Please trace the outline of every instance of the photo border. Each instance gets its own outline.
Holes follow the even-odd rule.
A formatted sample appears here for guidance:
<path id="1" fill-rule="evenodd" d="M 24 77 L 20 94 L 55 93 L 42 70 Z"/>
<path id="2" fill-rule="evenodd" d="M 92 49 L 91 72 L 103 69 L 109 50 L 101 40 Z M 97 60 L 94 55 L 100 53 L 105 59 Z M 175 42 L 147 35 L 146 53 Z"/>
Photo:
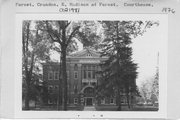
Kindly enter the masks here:
<path id="1" fill-rule="evenodd" d="M 15 29 L 15 73 L 14 71 L 15 77 L 14 79 L 15 83 L 15 92 L 14 90 L 15 96 L 15 108 L 14 106 L 15 114 L 15 118 L 166 118 L 167 116 L 167 57 L 168 29 L 168 15 L 166 14 L 16 14 Z M 22 21 L 24 20 L 152 20 L 159 21 L 162 32 L 164 34 L 161 40 L 160 52 L 159 61 L 159 110 L 157 111 L 22 111 Z"/>

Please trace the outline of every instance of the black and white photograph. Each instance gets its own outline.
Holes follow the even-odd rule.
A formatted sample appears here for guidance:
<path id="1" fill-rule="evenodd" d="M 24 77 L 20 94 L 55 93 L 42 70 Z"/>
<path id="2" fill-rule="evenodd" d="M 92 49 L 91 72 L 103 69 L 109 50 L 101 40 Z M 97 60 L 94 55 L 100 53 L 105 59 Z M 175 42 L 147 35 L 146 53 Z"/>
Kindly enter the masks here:
<path id="1" fill-rule="evenodd" d="M 69 19 L 48 20 L 23 20 L 22 23 L 22 100 L 22 110 L 25 111 L 120 111 L 158 111 L 160 102 L 159 99 L 159 88 L 160 84 L 159 79 L 159 67 L 161 55 L 162 35 L 161 22 L 157 20 L 120 20 L 122 19 L 108 20 L 104 19 L 98 20 L 75 20 Z"/>
<path id="2" fill-rule="evenodd" d="M 179 119 L 180 103 L 179 89 L 180 83 L 179 65 L 180 61 L 180 38 L 179 34 L 180 18 L 180 9 L 179 5 L 180 0 L 109 0 L 45 0 L 0 0 L 0 4 L 1 8 L 0 13 L 0 94 L 0 118 L 5 119 Z"/>

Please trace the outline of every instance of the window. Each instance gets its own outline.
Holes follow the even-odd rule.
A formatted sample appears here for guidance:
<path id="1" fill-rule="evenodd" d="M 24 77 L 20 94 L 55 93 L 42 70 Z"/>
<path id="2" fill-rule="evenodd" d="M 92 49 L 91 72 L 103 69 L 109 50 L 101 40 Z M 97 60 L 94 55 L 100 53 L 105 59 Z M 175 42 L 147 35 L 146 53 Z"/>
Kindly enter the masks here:
<path id="1" fill-rule="evenodd" d="M 48 100 L 48 104 L 52 104 L 53 102 L 51 98 L 49 99 Z"/>
<path id="2" fill-rule="evenodd" d="M 54 80 L 59 80 L 59 72 L 57 71 L 55 72 L 54 73 Z"/>
<path id="3" fill-rule="evenodd" d="M 92 54 L 88 53 L 90 54 L 87 54 L 88 57 L 92 56 Z"/>
<path id="4" fill-rule="evenodd" d="M 94 86 L 96 86 L 96 82 L 92 82 L 90 83 Z"/>
<path id="5" fill-rule="evenodd" d="M 56 90 L 58 90 L 59 86 L 57 85 L 55 85 L 54 88 Z"/>
<path id="6" fill-rule="evenodd" d="M 52 93 L 53 91 L 53 86 L 52 85 L 48 85 L 48 93 Z"/>
<path id="7" fill-rule="evenodd" d="M 122 105 L 123 104 L 126 104 L 127 103 L 126 98 L 127 97 L 123 97 L 121 100 Z"/>
<path id="8" fill-rule="evenodd" d="M 77 71 L 78 69 L 78 67 L 76 63 L 74 66 L 74 70 Z"/>
<path id="9" fill-rule="evenodd" d="M 91 65 L 88 65 L 88 70 L 91 70 Z"/>
<path id="10" fill-rule="evenodd" d="M 74 104 L 78 104 L 78 99 L 76 98 L 74 98 Z"/>
<path id="11" fill-rule="evenodd" d="M 91 78 L 91 71 L 88 71 L 88 78 Z"/>
<path id="12" fill-rule="evenodd" d="M 84 86 L 88 85 L 88 83 L 84 82 L 83 85 Z"/>
<path id="13" fill-rule="evenodd" d="M 105 104 L 105 99 L 104 97 L 101 101 L 101 104 Z"/>
<path id="14" fill-rule="evenodd" d="M 120 94 L 123 95 L 123 88 L 120 88 Z"/>
<path id="15" fill-rule="evenodd" d="M 78 72 L 76 71 L 74 71 L 74 78 L 77 79 L 78 77 Z"/>
<path id="16" fill-rule="evenodd" d="M 93 70 L 92 73 L 92 78 L 95 79 L 95 70 Z"/>
<path id="17" fill-rule="evenodd" d="M 48 80 L 53 80 L 53 73 L 54 72 L 50 71 L 48 73 Z"/>
<path id="18" fill-rule="evenodd" d="M 84 71 L 84 79 L 86 79 L 87 78 L 85 69 Z"/>
<path id="19" fill-rule="evenodd" d="M 86 65 L 85 66 L 84 64 L 83 69 L 86 70 Z"/>
<path id="20" fill-rule="evenodd" d="M 85 102 L 84 101 L 84 98 L 81 98 L 81 103 Z"/>
<path id="21" fill-rule="evenodd" d="M 112 97 L 110 100 L 110 104 L 114 104 L 114 99 Z"/>
<path id="22" fill-rule="evenodd" d="M 77 85 L 74 85 L 74 93 L 77 94 L 78 88 L 77 90 Z"/>

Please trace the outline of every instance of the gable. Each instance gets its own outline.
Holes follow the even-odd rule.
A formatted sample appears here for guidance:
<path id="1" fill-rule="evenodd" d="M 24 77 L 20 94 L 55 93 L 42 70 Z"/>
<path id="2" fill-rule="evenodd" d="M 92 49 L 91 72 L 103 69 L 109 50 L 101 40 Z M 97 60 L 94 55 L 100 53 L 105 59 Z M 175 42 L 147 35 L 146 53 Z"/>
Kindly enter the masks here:
<path id="1" fill-rule="evenodd" d="M 85 48 L 81 51 L 79 51 L 74 53 L 68 56 L 71 58 L 75 58 L 73 57 L 77 58 L 75 57 L 85 58 L 89 58 L 100 57 L 100 54 L 97 52 L 89 48 Z"/>

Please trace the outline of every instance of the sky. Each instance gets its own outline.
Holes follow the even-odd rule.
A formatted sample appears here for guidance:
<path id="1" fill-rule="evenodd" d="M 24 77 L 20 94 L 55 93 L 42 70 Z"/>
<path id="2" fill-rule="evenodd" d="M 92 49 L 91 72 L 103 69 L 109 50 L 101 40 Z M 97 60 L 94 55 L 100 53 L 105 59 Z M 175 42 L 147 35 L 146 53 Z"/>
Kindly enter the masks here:
<path id="1" fill-rule="evenodd" d="M 136 79 L 137 85 L 140 85 L 143 81 L 148 79 L 154 76 L 155 75 L 158 63 L 158 57 L 159 49 L 161 44 L 160 43 L 161 35 L 162 35 L 160 30 L 158 26 L 155 26 L 147 30 L 147 32 L 142 36 L 140 36 L 133 40 L 132 46 L 133 50 L 133 55 L 132 57 L 135 63 L 138 63 L 138 69 L 137 71 L 139 72 L 137 80 Z"/>
<path id="2" fill-rule="evenodd" d="M 138 64 L 138 70 L 137 68 L 138 76 L 136 80 L 136 84 L 139 86 L 140 86 L 142 82 L 153 77 L 155 74 L 157 66 L 159 48 L 160 46 L 160 41 L 162 34 L 159 27 L 155 25 L 156 26 L 154 26 L 146 31 L 143 35 L 144 36 L 139 36 L 136 38 L 132 40 L 132 45 L 131 45 L 133 50 L 133 54 L 132 59 L 133 57 L 134 62 Z M 51 57 L 52 59 L 58 61 L 59 59 L 59 54 L 55 53 L 51 55 Z M 76 40 L 79 49 L 77 50 L 79 51 L 83 49 L 83 47 L 82 43 L 77 40 Z"/>

